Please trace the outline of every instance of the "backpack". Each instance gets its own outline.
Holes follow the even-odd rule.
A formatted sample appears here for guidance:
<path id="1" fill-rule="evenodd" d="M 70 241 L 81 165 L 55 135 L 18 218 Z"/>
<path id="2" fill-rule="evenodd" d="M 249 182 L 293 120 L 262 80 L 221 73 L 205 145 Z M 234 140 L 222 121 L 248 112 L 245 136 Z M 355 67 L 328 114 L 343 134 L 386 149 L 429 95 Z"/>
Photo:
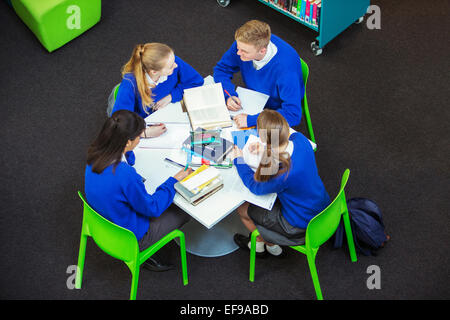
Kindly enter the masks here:
<path id="1" fill-rule="evenodd" d="M 383 247 L 390 238 L 385 232 L 385 228 L 382 217 L 381 211 L 375 202 L 369 199 L 363 198 L 353 198 L 347 201 L 347 204 L 350 220 L 355 246 L 359 252 L 367 256 L 377 256 L 377 250 Z M 345 232 L 343 222 L 341 221 L 335 234 L 334 244 L 334 248 L 338 248 L 342 247 Z"/>

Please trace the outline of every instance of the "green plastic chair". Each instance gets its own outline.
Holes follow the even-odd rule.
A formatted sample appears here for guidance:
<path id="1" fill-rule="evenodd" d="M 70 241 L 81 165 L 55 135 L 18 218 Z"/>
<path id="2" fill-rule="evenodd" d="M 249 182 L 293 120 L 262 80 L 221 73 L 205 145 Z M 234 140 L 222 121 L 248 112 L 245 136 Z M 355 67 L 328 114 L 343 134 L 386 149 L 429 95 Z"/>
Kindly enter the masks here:
<path id="1" fill-rule="evenodd" d="M 298 246 L 289 247 L 306 255 L 317 298 L 319 300 L 323 300 L 322 294 L 319 281 L 315 263 L 315 258 L 320 246 L 328 240 L 335 232 L 340 222 L 341 216 L 343 217 L 344 224 L 351 261 L 356 263 L 357 259 L 350 223 L 344 190 L 350 173 L 349 169 L 346 169 L 342 177 L 340 191 L 332 203 L 325 209 L 311 220 L 306 228 L 305 244 Z M 256 239 L 259 235 L 258 229 L 252 232 L 251 239 L 250 266 L 250 271 L 249 280 L 253 283 L 255 274 L 255 267 Z"/>
<path id="2" fill-rule="evenodd" d="M 304 96 L 302 100 L 302 111 L 305 118 L 308 131 L 310 138 L 312 142 L 316 143 L 315 137 L 314 134 L 310 115 L 308 105 L 306 93 L 306 87 L 307 81 L 309 74 L 309 68 L 307 64 L 300 57 L 302 67 L 302 71 L 303 79 L 305 90 Z M 314 148 L 315 152 L 317 148 Z"/>
<path id="3" fill-rule="evenodd" d="M 101 0 L 11 0 L 12 5 L 16 13 L 35 35 L 44 47 L 50 52 L 55 50 L 77 37 L 92 27 L 100 21 L 101 15 Z"/>
<path id="4" fill-rule="evenodd" d="M 83 203 L 83 220 L 78 260 L 78 270 L 76 274 L 75 288 L 81 289 L 87 239 L 88 236 L 92 237 L 95 243 L 105 252 L 115 258 L 124 261 L 131 271 L 132 277 L 130 300 L 135 300 L 137 292 L 140 267 L 144 262 L 162 247 L 175 238 L 179 238 L 179 242 L 181 258 L 183 283 L 184 285 L 188 284 L 185 244 L 185 238 L 184 233 L 177 229 L 171 232 L 150 247 L 141 252 L 139 250 L 138 242 L 133 232 L 119 226 L 109 221 L 92 209 L 83 197 L 80 191 L 77 192 Z"/>
<path id="5" fill-rule="evenodd" d="M 116 85 L 114 89 L 114 99 L 117 99 L 117 96 L 120 85 L 120 83 Z"/>

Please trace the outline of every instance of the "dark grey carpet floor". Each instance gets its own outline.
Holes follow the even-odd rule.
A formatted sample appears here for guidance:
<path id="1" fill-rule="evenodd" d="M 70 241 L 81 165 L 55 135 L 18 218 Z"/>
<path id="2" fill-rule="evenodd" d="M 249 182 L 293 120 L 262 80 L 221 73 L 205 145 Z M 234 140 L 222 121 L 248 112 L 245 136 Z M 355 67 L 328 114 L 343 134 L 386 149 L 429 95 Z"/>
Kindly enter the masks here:
<path id="1" fill-rule="evenodd" d="M 88 243 L 82 291 L 67 289 L 68 266 L 76 264 L 83 208 L 75 192 L 83 189 L 86 150 L 105 119 L 106 100 L 112 87 L 120 81 L 120 68 L 129 57 L 134 44 L 157 41 L 170 44 L 179 56 L 196 68 L 204 76 L 211 74 L 215 64 L 232 43 L 235 29 L 249 19 L 256 18 L 269 22 L 274 33 L 289 42 L 309 65 L 310 73 L 307 90 L 312 120 L 318 143 L 316 157 L 320 174 L 331 196 L 335 196 L 344 168 L 350 168 L 351 172 L 346 198 L 365 197 L 375 200 L 382 209 L 391 242 L 377 257 L 358 256 L 358 263 L 351 263 L 346 250 L 336 250 L 328 243 L 317 254 L 317 267 L 325 299 L 448 299 L 450 295 L 449 262 L 449 118 L 448 1 L 430 1 L 425 7 L 421 1 L 376 1 L 381 9 L 381 30 L 369 30 L 364 24 L 352 26 L 327 46 L 322 56 L 314 57 L 308 47 L 316 33 L 254 0 L 233 0 L 228 8 L 220 8 L 214 0 L 179 1 L 103 0 L 101 22 L 83 35 L 53 53 L 48 53 L 4 1 L 0 2 L 1 31 L 0 98 L 1 169 L 0 173 L 1 225 L 0 299 L 128 299 L 131 276 L 125 265 L 102 253 L 90 239 Z M 305 256 L 290 250 L 284 261 L 273 258 L 257 261 L 255 283 L 248 282 L 248 253 L 240 251 L 218 258 L 202 258 L 188 254 L 189 286 L 182 287 L 180 270 L 159 274 L 141 270 L 138 299 L 314 299 L 315 295 Z M 369 290 L 366 285 L 367 267 L 378 265 L 381 271 L 381 290 Z M 178 247 L 172 243 L 164 252 L 174 262 L 178 263 Z"/>

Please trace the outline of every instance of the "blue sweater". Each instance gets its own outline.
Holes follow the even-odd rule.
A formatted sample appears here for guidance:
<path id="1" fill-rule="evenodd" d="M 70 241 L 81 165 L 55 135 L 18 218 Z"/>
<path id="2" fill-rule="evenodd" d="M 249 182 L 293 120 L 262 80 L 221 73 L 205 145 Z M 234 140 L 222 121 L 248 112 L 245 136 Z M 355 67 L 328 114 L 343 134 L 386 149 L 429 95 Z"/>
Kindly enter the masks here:
<path id="1" fill-rule="evenodd" d="M 235 87 L 231 81 L 234 73 L 240 71 L 244 82 L 247 88 L 269 95 L 270 97 L 265 107 L 279 111 L 285 118 L 291 127 L 298 125 L 301 120 L 301 115 L 302 111 L 301 104 L 304 94 L 304 86 L 302 74 L 301 60 L 295 49 L 275 35 L 271 35 L 271 40 L 277 48 L 277 53 L 265 66 L 258 70 L 253 67 L 253 61 L 242 61 L 237 54 L 237 44 L 235 40 L 230 49 L 226 52 L 214 68 L 214 78 L 215 82 L 221 82 L 224 89 L 228 91 L 232 96 L 238 96 L 235 90 Z M 257 118 L 259 114 L 247 116 L 247 126 L 255 126 Z"/>
<path id="2" fill-rule="evenodd" d="M 90 165 L 86 165 L 85 176 L 85 194 L 88 202 L 94 210 L 110 221 L 133 232 L 139 241 L 148 230 L 150 223 L 149 217 L 158 217 L 171 205 L 176 192 L 173 185 L 178 181 L 172 177 L 169 178 L 157 188 L 153 195 L 148 194 L 145 188 L 142 177 L 138 174 L 134 168 L 122 161 L 115 169 L 114 174 L 112 165 L 108 167 L 100 174 L 94 173 Z"/>
<path id="3" fill-rule="evenodd" d="M 254 180 L 254 173 L 248 165 L 244 163 L 243 158 L 236 158 L 234 161 L 238 172 L 245 186 L 253 193 L 257 195 L 261 195 L 276 192 L 282 207 L 281 211 L 283 216 L 292 226 L 305 229 L 312 218 L 326 208 L 331 202 L 328 194 L 318 174 L 318 170 L 316 164 L 313 150 L 307 138 L 300 133 L 293 133 L 290 138 L 294 145 L 293 153 L 291 157 L 291 166 L 289 171 L 266 182 L 258 182 Z"/>
<path id="4" fill-rule="evenodd" d="M 168 78 L 167 80 L 159 84 L 154 88 L 152 90 L 152 97 L 155 103 L 156 102 L 170 94 L 172 95 L 172 103 L 180 101 L 183 96 L 183 90 L 189 88 L 195 87 L 203 85 L 204 80 L 198 72 L 185 62 L 175 55 L 175 62 L 178 66 Z M 115 103 L 113 107 L 112 113 L 118 110 L 124 109 L 136 112 L 142 117 L 145 118 L 152 113 L 152 109 L 147 107 L 148 115 L 144 110 L 142 106 L 142 100 L 137 86 L 136 79 L 133 73 L 127 73 L 124 76 L 120 84 Z"/>

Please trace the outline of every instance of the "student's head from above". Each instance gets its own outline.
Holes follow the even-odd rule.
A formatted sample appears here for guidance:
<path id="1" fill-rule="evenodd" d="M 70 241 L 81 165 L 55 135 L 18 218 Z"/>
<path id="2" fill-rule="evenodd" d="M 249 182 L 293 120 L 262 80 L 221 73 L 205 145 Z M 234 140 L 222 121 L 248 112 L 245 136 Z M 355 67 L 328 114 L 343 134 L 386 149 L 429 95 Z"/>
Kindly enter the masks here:
<path id="1" fill-rule="evenodd" d="M 242 26 L 236 30 L 235 34 L 235 38 L 237 45 L 237 53 L 240 57 L 242 61 L 260 60 L 263 59 L 267 51 L 267 47 L 270 42 L 271 35 L 271 31 L 270 26 L 266 23 L 261 21 L 255 20 L 250 20 Z"/>
<path id="2" fill-rule="evenodd" d="M 146 74 L 156 83 L 160 77 L 170 76 L 178 66 L 175 61 L 175 55 L 173 50 L 165 44 L 159 43 L 147 43 L 136 45 L 129 61 L 122 67 L 122 75 L 129 73 L 133 73 L 135 77 L 140 95 L 144 106 L 150 106 L 153 102 L 150 86 L 150 84 L 147 79 Z"/>
<path id="3" fill-rule="evenodd" d="M 278 112 L 270 109 L 266 109 L 257 117 L 257 126 L 258 134 L 265 147 L 260 164 L 255 173 L 255 180 L 263 182 L 269 180 L 273 177 L 284 173 L 290 169 L 290 155 L 285 151 L 289 143 L 290 129 L 289 125 L 283 116 Z"/>
<path id="4" fill-rule="evenodd" d="M 88 149 L 87 164 L 92 166 L 92 172 L 101 173 L 104 169 L 113 164 L 115 168 L 121 161 L 123 154 L 134 149 L 140 141 L 140 137 L 146 127 L 144 119 L 137 114 L 127 110 L 119 110 L 112 114 L 105 122 L 100 132 Z"/>

